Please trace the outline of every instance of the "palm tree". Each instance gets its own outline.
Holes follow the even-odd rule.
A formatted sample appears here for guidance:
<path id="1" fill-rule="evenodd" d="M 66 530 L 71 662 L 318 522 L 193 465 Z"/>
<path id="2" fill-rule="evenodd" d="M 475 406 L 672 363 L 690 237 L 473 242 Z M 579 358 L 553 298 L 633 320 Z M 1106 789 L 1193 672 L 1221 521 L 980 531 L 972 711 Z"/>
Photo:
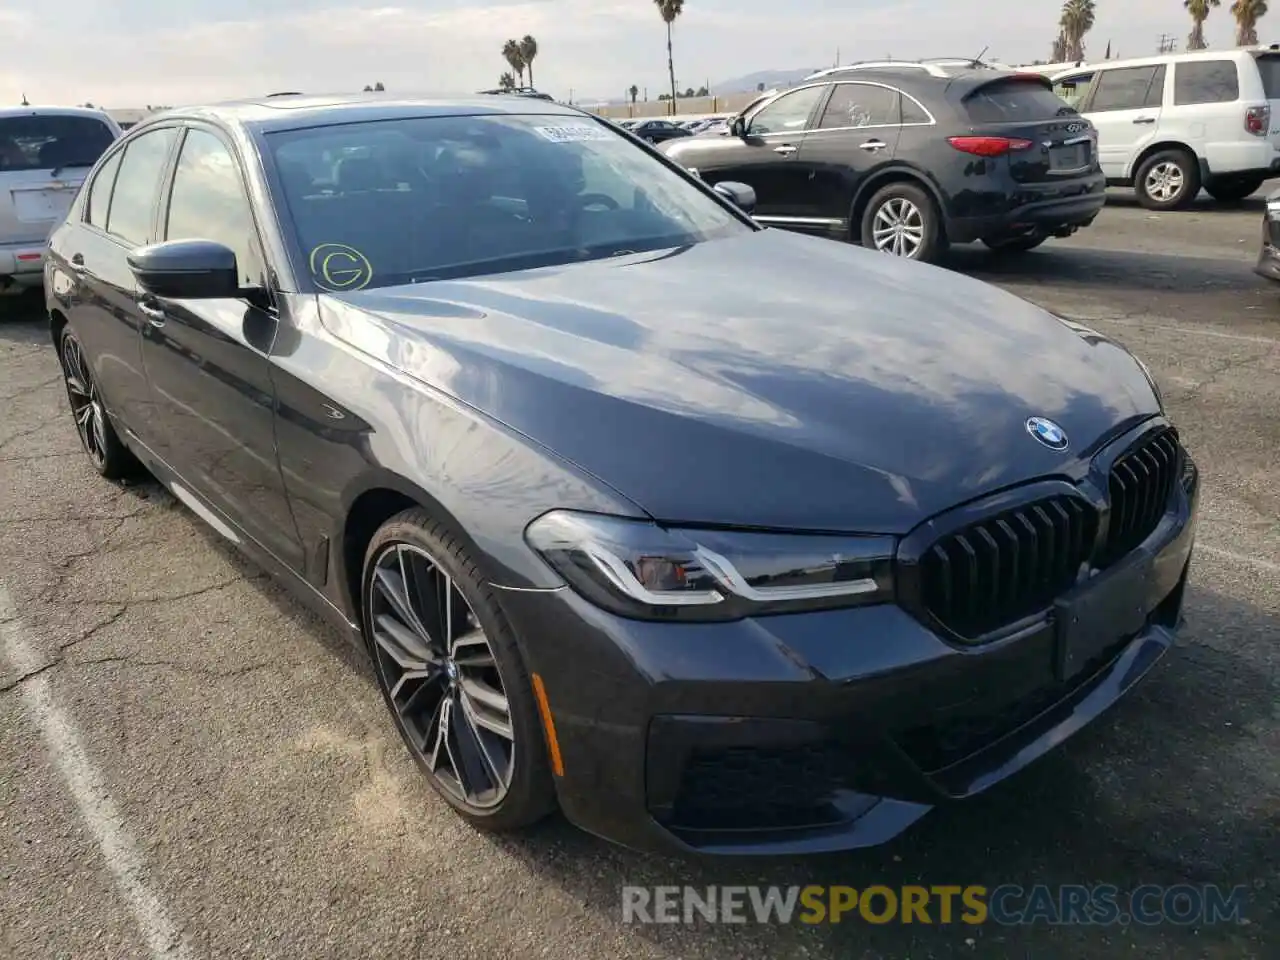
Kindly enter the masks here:
<path id="1" fill-rule="evenodd" d="M 672 49 L 672 25 L 674 21 L 683 11 L 684 0 L 654 0 L 666 25 L 667 33 L 668 63 L 672 105 L 672 112 L 675 113 L 675 103 L 677 96 L 676 84 L 674 72 Z"/>
<path id="2" fill-rule="evenodd" d="M 530 35 L 526 35 L 518 42 L 522 60 L 529 72 L 529 86 L 534 87 L 533 62 L 538 53 L 538 45 L 536 39 Z"/>
<path id="3" fill-rule="evenodd" d="M 1054 39 L 1050 60 L 1051 63 L 1060 63 L 1067 60 L 1067 42 L 1065 33 L 1060 31 L 1059 35 Z"/>
<path id="4" fill-rule="evenodd" d="M 525 65 L 519 42 L 513 39 L 505 42 L 502 49 L 502 55 L 518 78 L 520 86 L 523 86 L 523 73 Z"/>
<path id="5" fill-rule="evenodd" d="M 501 73 L 499 80 L 499 88 L 508 91 L 514 90 L 516 86 L 516 78 L 510 71 Z"/>
<path id="6" fill-rule="evenodd" d="M 629 89 L 629 93 L 632 105 L 636 103 L 639 94 L 639 90 L 638 86 L 633 84 Z"/>
<path id="7" fill-rule="evenodd" d="M 1066 43 L 1066 59 L 1072 61 L 1084 59 L 1084 37 L 1094 24 L 1095 16 L 1095 0 L 1065 0 L 1062 9 L 1060 23 Z"/>
<path id="8" fill-rule="evenodd" d="M 1230 10 L 1237 23 L 1236 42 L 1238 46 L 1254 45 L 1258 43 L 1257 22 L 1267 13 L 1267 5 L 1266 0 L 1234 0 Z"/>
<path id="9" fill-rule="evenodd" d="M 1193 20 L 1193 28 L 1188 38 L 1187 49 L 1192 51 L 1205 49 L 1207 45 L 1204 38 L 1204 24 L 1212 8 L 1220 6 L 1220 0 L 1184 0 L 1184 5 Z"/>

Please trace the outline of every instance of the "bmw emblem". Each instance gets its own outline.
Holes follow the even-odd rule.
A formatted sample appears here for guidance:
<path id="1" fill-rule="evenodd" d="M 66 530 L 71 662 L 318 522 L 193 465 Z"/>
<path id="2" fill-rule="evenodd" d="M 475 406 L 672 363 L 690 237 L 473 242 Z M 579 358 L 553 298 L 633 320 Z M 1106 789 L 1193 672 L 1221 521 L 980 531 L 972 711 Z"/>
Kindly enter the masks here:
<path id="1" fill-rule="evenodd" d="M 1028 432 L 1031 436 L 1044 445 L 1055 451 L 1066 451 L 1068 444 L 1068 439 L 1066 433 L 1057 423 L 1042 417 L 1032 417 L 1027 420 L 1025 425 Z"/>

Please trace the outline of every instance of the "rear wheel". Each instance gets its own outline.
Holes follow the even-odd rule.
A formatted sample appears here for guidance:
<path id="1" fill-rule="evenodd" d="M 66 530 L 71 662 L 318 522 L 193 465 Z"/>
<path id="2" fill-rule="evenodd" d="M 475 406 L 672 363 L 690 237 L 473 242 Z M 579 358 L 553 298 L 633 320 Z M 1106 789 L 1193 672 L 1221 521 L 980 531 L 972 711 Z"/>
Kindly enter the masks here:
<path id="1" fill-rule="evenodd" d="M 1148 209 L 1159 210 L 1184 209 L 1193 202 L 1201 187 L 1199 165 L 1194 156 L 1185 150 L 1171 149 L 1157 152 L 1143 161 L 1136 172 L 1134 186 L 1139 202 Z"/>
<path id="2" fill-rule="evenodd" d="M 511 830 L 531 825 L 555 808 L 552 775 L 530 681 L 506 618 L 462 545 L 424 510 L 413 508 L 398 515 L 379 528 L 367 550 L 362 583 L 364 629 L 380 688 L 399 732 L 434 789 L 469 822 L 488 830 Z"/>
<path id="3" fill-rule="evenodd" d="M 864 211 L 861 223 L 861 241 L 863 246 L 904 258 L 928 262 L 935 260 L 945 249 L 946 243 L 936 205 L 931 196 L 922 188 L 906 181 L 887 185 L 874 194 Z"/>
<path id="4" fill-rule="evenodd" d="M 59 356 L 70 406 L 82 444 L 94 468 L 107 479 L 123 479 L 140 471 L 138 462 L 120 440 L 106 412 L 87 358 L 79 341 L 68 326 L 62 332 L 59 344 Z"/>
<path id="5" fill-rule="evenodd" d="M 1217 201 L 1223 203 L 1235 203 L 1241 201 L 1255 192 L 1262 186 L 1264 179 L 1259 176 L 1224 176 L 1212 178 L 1206 185 L 1207 192 Z"/>

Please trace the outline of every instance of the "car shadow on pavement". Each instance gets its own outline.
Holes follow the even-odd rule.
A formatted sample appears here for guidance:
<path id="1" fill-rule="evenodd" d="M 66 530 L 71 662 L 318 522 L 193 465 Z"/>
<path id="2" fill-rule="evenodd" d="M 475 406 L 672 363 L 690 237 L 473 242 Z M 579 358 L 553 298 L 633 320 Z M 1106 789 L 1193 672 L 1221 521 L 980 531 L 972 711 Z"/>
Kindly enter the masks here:
<path id="1" fill-rule="evenodd" d="M 39 289 L 20 293 L 0 293 L 0 343 L 43 345 L 49 343 L 42 295 Z"/>
<path id="2" fill-rule="evenodd" d="M 1264 956 L 1262 945 L 1280 938 L 1275 890 L 1280 878 L 1279 816 L 1274 806 L 1275 773 L 1259 778 L 1256 767 L 1266 764 L 1280 681 L 1229 648 L 1198 643 L 1196 623 L 1232 624 L 1232 636 L 1280 637 L 1280 618 L 1192 585 L 1188 600 L 1191 622 L 1183 641 L 1128 699 L 1071 742 L 981 797 L 933 812 L 903 836 L 880 848 L 822 857 L 713 861 L 645 855 L 611 847 L 555 820 L 530 835 L 488 839 L 523 861 L 534 874 L 563 887 L 585 906 L 621 922 L 623 885 L 850 885 L 956 885 L 1113 884 L 1125 892 L 1145 883 L 1243 885 L 1250 889 L 1244 911 L 1248 925 L 1185 927 L 1013 927 L 949 925 L 870 924 L 852 914 L 840 925 L 751 927 L 770 944 L 765 955 L 822 957 L 975 955 L 1008 955 L 1073 958 L 1096 953 L 1107 942 L 1128 956 Z M 694 924 L 634 925 L 636 934 L 694 955 L 720 953 L 743 927 Z"/>
<path id="3" fill-rule="evenodd" d="M 1180 213 L 1187 212 L 1236 211 L 1255 211 L 1260 214 L 1265 210 L 1266 196 L 1276 188 L 1265 185 L 1259 191 L 1239 201 L 1218 201 L 1203 190 L 1199 193 L 1195 201 L 1184 211 L 1150 211 L 1161 215 L 1176 216 Z M 1142 209 L 1133 190 L 1113 188 L 1108 190 L 1106 205 L 1119 208 Z"/>

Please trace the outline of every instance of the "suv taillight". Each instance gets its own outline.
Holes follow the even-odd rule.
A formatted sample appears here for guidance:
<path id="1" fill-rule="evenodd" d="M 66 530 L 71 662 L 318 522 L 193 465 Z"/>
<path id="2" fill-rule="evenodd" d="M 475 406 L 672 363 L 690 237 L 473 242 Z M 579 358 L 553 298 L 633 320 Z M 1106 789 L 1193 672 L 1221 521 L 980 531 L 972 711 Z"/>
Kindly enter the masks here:
<path id="1" fill-rule="evenodd" d="M 1020 151 L 1032 147 L 1032 140 L 998 137 L 968 136 L 948 137 L 948 143 L 955 149 L 971 154 L 984 157 L 994 157 L 1001 156 L 1012 151 Z"/>
<path id="2" fill-rule="evenodd" d="M 1256 136 L 1267 136 L 1270 122 L 1270 104 L 1262 106 L 1250 107 L 1246 109 L 1244 124 L 1246 131 Z"/>

